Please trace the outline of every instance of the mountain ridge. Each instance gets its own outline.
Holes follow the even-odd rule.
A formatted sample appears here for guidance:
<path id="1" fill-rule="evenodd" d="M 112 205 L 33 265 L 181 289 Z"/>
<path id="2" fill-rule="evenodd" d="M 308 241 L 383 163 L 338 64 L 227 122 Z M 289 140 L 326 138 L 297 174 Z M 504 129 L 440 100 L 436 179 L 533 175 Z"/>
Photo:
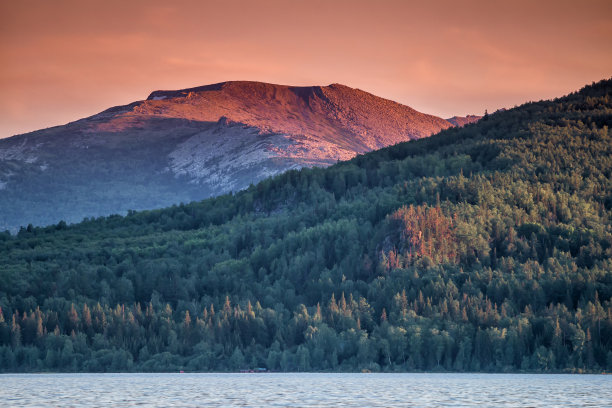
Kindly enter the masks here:
<path id="1" fill-rule="evenodd" d="M 0 201 L 0 229 L 15 230 L 24 224 L 45 225 L 60 221 L 77 222 L 84 218 L 142 209 L 162 207 L 243 189 L 267 177 L 292 169 L 315 166 L 327 166 L 369 151 L 404 141 L 428 136 L 452 125 L 444 119 L 421 113 L 407 106 L 343 85 L 296 87 L 248 81 L 228 81 L 220 83 L 173 91 L 153 91 L 147 99 L 109 108 L 94 115 L 67 124 L 0 140 L 0 188 L 4 196 Z"/>

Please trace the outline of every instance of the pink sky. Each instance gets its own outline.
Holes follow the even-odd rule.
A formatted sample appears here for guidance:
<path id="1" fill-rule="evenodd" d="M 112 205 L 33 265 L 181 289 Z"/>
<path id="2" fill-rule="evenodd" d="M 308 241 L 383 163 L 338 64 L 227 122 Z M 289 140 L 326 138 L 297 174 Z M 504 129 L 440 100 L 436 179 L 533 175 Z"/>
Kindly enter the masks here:
<path id="1" fill-rule="evenodd" d="M 612 76 L 612 1 L 600 1 L 377 1 L 289 0 L 281 1 L 188 1 L 0 0 L 0 138 L 72 121 L 114 106 L 146 98 L 155 89 L 177 89 L 230 80 L 252 80 L 292 85 L 325 85 L 337 82 L 403 103 L 421 111 L 445 117 L 472 114 L 565 94 L 591 82 Z"/>

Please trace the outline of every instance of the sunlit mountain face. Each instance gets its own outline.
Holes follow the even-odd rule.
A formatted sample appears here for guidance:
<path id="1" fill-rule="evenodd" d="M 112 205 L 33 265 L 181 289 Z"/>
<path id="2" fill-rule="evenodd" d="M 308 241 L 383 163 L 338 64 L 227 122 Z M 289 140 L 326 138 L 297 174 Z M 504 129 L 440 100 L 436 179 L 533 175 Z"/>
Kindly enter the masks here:
<path id="1" fill-rule="evenodd" d="M 27 224 L 44 225 L 61 221 L 76 222 L 85 218 L 142 209 L 157 208 L 240 190 L 263 179 L 290 169 L 329 165 L 356 155 L 404 141 L 425 137 L 452 126 L 464 124 L 421 113 L 407 106 L 343 85 L 297 87 L 240 81 L 222 83 L 176 91 L 154 91 L 146 100 L 111 108 L 96 115 L 64 125 L 0 140 L 0 228 L 14 231 Z"/>

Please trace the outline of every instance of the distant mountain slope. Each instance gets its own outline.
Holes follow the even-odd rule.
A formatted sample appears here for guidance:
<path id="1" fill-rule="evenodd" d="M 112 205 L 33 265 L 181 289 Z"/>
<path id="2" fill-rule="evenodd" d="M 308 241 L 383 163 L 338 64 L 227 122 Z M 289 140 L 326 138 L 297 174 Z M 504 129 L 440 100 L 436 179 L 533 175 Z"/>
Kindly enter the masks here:
<path id="1" fill-rule="evenodd" d="M 234 194 L 158 210 L 102 218 L 69 226 L 63 224 L 23 230 L 15 236 L 0 233 L 0 371 L 232 371 L 261 367 L 276 371 L 309 371 L 612 372 L 612 83 L 608 79 L 556 100 L 535 102 L 490 115 L 473 125 L 445 130 L 428 138 L 384 148 L 326 168 L 291 170 Z"/>
<path id="2" fill-rule="evenodd" d="M 469 115 L 465 116 L 453 116 L 452 118 L 446 119 L 449 122 L 453 125 L 458 127 L 462 127 L 468 124 L 474 123 L 478 121 L 482 118 L 482 116 L 472 115 Z"/>
<path id="3" fill-rule="evenodd" d="M 368 151 L 400 142 L 425 137 L 452 125 L 443 119 L 418 112 L 407 106 L 338 84 L 322 87 L 294 87 L 253 82 L 237 81 L 175 91 L 155 91 L 146 100 L 112 108 L 93 116 L 65 125 L 0 140 L 0 229 L 14 230 L 24 224 L 44 225 L 64 220 L 74 223 L 86 217 L 123 213 L 130 209 L 158 208 L 242 189 L 253 183 L 286 170 L 314 166 L 326 166 Z"/>
<path id="4" fill-rule="evenodd" d="M 443 119 L 430 115 L 422 114 L 407 106 L 381 98 L 360 90 L 337 84 L 327 86 L 297 87 L 238 81 L 176 91 L 157 91 L 133 111 L 137 115 L 171 117 L 181 117 L 185 119 L 210 122 L 225 117 L 231 122 L 239 122 L 266 132 L 303 137 L 293 141 L 310 150 L 316 159 L 320 145 L 332 145 L 337 152 L 330 152 L 322 155 L 323 160 L 351 158 L 357 152 L 363 152 L 409 140 L 428 136 L 449 126 Z M 286 153 L 287 157 L 303 157 L 294 151 Z M 312 143 L 316 148 L 309 148 Z"/>

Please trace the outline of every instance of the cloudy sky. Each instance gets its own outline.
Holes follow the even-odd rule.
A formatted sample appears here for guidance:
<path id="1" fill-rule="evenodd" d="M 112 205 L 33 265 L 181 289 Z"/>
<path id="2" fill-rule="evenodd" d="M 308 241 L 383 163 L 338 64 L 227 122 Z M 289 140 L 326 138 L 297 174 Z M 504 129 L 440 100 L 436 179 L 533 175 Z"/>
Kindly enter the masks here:
<path id="1" fill-rule="evenodd" d="M 340 82 L 408 105 L 420 111 L 446 117 L 471 114 L 565 94 L 591 82 L 612 76 L 612 2 L 608 0 L 557 1 L 411 1 L 309 0 L 260 1 L 210 0 L 190 1 L 0 0 L 0 137 L 61 124 L 97 113 L 106 108 L 146 98 L 155 89 L 177 89 L 230 80 L 252 80 L 291 85 L 324 85 Z"/>

